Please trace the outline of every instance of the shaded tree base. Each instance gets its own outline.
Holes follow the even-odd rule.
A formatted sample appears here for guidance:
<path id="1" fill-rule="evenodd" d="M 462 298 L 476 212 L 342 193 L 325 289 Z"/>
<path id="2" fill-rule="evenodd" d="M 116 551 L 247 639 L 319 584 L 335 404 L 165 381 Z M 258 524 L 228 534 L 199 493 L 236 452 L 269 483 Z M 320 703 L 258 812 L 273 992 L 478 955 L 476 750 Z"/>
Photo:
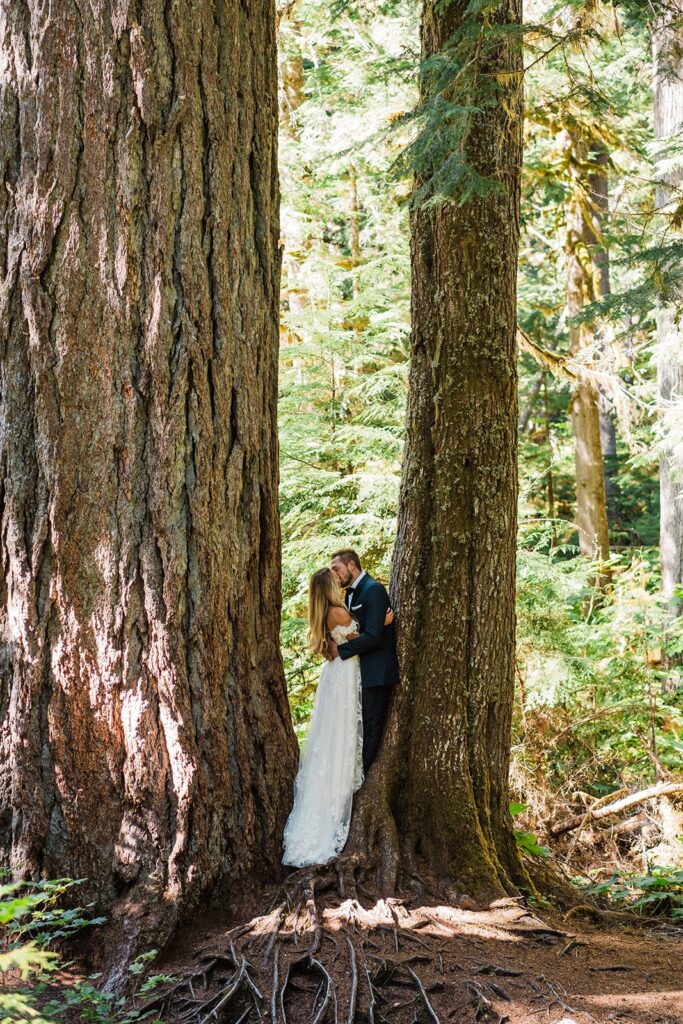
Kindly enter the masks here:
<path id="1" fill-rule="evenodd" d="M 505 896 L 538 896 L 523 862 L 510 825 L 502 822 L 495 836 L 482 828 L 475 806 L 468 807 L 456 827 L 453 821 L 433 821 L 427 831 L 423 820 L 418 820 L 412 829 L 410 812 L 406 813 L 397 756 L 391 756 L 388 743 L 355 800 L 350 832 L 343 856 L 337 862 L 340 896 L 356 896 L 356 885 L 360 883 L 372 892 L 391 897 L 399 891 L 410 891 L 420 899 L 426 895 L 457 903 L 460 897 L 472 898 L 482 905 Z"/>

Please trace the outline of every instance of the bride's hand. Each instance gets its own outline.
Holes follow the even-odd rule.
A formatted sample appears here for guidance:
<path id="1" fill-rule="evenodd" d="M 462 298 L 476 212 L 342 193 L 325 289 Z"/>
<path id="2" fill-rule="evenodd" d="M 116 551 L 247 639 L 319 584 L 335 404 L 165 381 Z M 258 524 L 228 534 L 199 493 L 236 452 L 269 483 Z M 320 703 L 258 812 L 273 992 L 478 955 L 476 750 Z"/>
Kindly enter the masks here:
<path id="1" fill-rule="evenodd" d="M 392 608 L 390 607 L 387 611 L 385 616 L 384 625 L 387 626 L 394 622 L 395 616 Z"/>

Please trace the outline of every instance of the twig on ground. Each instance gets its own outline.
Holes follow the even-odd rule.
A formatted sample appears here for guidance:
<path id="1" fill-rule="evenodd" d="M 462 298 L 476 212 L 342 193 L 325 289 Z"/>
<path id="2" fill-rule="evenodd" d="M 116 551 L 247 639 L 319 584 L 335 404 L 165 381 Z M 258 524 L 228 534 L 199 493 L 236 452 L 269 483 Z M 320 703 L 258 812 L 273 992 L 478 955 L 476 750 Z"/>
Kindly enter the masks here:
<path id="1" fill-rule="evenodd" d="M 556 955 L 560 958 L 568 954 L 571 950 L 580 946 L 586 946 L 589 944 L 579 939 L 573 938 L 563 947 L 563 949 Z"/>
<path id="2" fill-rule="evenodd" d="M 629 972 L 635 969 L 632 967 L 621 965 L 609 965 L 607 966 L 593 966 L 589 967 L 589 971 L 594 972 Z"/>
<path id="3" fill-rule="evenodd" d="M 347 935 L 347 941 L 349 949 L 349 959 L 351 970 L 351 989 L 349 1005 L 349 1010 L 347 1019 L 349 1024 L 354 1024 L 357 998 L 358 980 L 358 974 L 356 958 L 354 946 L 352 941 Z"/>
<path id="4" fill-rule="evenodd" d="M 553 1001 L 549 1005 L 549 1009 L 558 1004 L 563 1011 L 570 1013 L 575 1013 L 576 1009 L 567 1004 L 562 998 L 554 985 L 549 982 L 545 976 L 540 975 L 538 980 L 544 983 L 550 993 L 553 997 Z"/>
<path id="5" fill-rule="evenodd" d="M 475 1020 L 486 1014 L 491 1014 L 498 1018 L 498 1024 L 502 1024 L 509 1019 L 507 1016 L 501 1015 L 495 1010 L 491 1002 L 485 995 L 479 986 L 469 980 L 466 984 L 466 986 L 474 996 L 473 1002 L 476 1002 L 475 1016 Z"/>
<path id="6" fill-rule="evenodd" d="M 277 1024 L 277 999 L 279 984 L 279 965 L 280 947 L 276 942 L 273 963 L 273 977 L 271 997 L 271 1024 Z"/>
<path id="7" fill-rule="evenodd" d="M 482 966 L 481 966 L 474 972 L 476 975 L 489 974 L 501 977 L 519 977 L 524 973 L 518 970 L 502 967 L 492 964 L 487 964 Z"/>
<path id="8" fill-rule="evenodd" d="M 407 969 L 415 984 L 421 997 L 428 1015 L 434 1024 L 441 1024 L 440 1020 L 433 1007 L 429 999 L 426 991 L 418 975 L 409 966 Z"/>

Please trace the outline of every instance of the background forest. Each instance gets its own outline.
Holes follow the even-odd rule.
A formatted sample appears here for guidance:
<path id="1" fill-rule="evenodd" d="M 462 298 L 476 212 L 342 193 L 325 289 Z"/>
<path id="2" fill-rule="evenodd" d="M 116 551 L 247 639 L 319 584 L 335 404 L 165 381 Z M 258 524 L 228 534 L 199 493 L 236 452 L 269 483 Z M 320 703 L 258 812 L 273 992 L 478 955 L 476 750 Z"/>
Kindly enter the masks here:
<path id="1" fill-rule="evenodd" d="M 563 801 L 604 797 L 624 787 L 639 788 L 681 769 L 683 726 L 679 665 L 683 642 L 680 619 L 668 620 L 660 579 L 659 457 L 663 445 L 675 446 L 680 404 L 657 404 L 657 306 L 676 285 L 670 253 L 679 236 L 678 214 L 656 209 L 657 161 L 674 160 L 670 141 L 664 157 L 654 135 L 651 13 L 642 5 L 576 5 L 539 0 L 526 4 L 525 146 L 518 296 L 520 399 L 520 525 L 518 545 L 518 646 L 512 782 L 532 829 L 542 828 Z M 282 231 L 284 242 L 280 384 L 281 503 L 284 544 L 284 608 L 282 636 L 291 706 L 297 731 L 304 735 L 318 669 L 305 652 L 305 611 L 308 574 L 336 548 L 349 543 L 362 551 L 370 571 L 388 580 L 396 520 L 410 332 L 409 229 L 409 156 L 417 89 L 418 12 L 411 2 L 321 4 L 299 0 L 282 9 L 280 25 Z M 579 547 L 571 393 L 582 373 L 599 384 L 608 550 L 602 549 L 608 587 Z M 619 854 L 629 851 L 642 872 L 656 864 L 663 823 L 639 816 L 636 846 L 613 846 L 601 874 L 627 869 Z M 675 861 L 677 818 L 658 856 Z M 571 279 L 575 264 L 588 263 L 588 287 Z M 577 840 L 586 845 L 589 864 L 594 835 Z M 599 555 L 602 547 L 592 537 L 586 547 Z M 588 241 L 582 219 L 597 230 Z"/>

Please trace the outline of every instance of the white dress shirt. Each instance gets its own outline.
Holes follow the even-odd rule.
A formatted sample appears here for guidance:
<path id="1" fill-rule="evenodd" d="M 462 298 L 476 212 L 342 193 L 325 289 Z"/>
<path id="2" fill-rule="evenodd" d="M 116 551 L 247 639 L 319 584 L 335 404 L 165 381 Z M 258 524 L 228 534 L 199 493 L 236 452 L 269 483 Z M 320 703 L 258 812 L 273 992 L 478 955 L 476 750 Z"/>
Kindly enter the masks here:
<path id="1" fill-rule="evenodd" d="M 365 571 L 362 571 L 360 575 L 355 579 L 353 583 L 348 586 L 351 591 L 355 590 L 360 583 L 367 574 Z M 353 601 L 353 594 L 349 593 L 347 596 L 347 608 L 350 608 Z"/>

